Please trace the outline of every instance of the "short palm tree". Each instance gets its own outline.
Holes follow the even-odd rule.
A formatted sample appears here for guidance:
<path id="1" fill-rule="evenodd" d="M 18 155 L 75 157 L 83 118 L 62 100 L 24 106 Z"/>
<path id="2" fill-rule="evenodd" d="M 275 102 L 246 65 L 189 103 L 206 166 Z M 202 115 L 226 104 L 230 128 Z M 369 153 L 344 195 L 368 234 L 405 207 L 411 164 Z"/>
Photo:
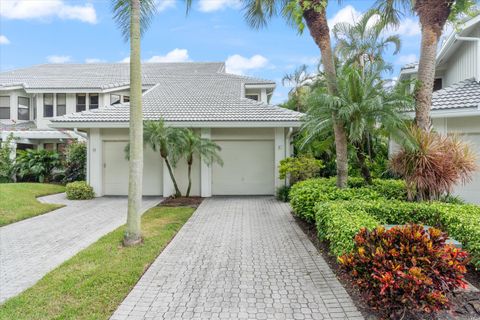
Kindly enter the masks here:
<path id="1" fill-rule="evenodd" d="M 302 129 L 305 133 L 303 145 L 307 144 L 313 139 L 332 130 L 332 120 L 329 115 L 333 109 L 338 113 L 341 120 L 345 123 L 349 141 L 354 147 L 361 172 L 367 183 L 371 183 L 371 175 L 366 164 L 365 145 L 372 134 L 377 134 L 380 127 L 393 136 L 401 138 L 405 136 L 406 128 L 405 122 L 406 118 L 404 111 L 411 107 L 412 99 L 402 89 L 398 89 L 389 91 L 385 89 L 381 75 L 385 68 L 384 63 L 374 63 L 364 71 L 360 67 L 353 65 L 346 65 L 338 70 L 338 95 L 332 95 L 327 92 L 324 84 L 320 83 L 306 99 L 306 103 L 309 107 Z"/>
<path id="2" fill-rule="evenodd" d="M 142 187 L 143 165 L 143 148 L 142 133 L 143 129 L 142 96 L 141 53 L 141 36 L 147 28 L 152 18 L 156 11 L 156 0 L 112 0 L 114 20 L 116 21 L 126 41 L 130 40 L 130 123 L 129 132 L 130 136 L 129 175 L 127 225 L 124 237 L 124 245 L 129 246 L 141 243 L 141 219 Z"/>
<path id="3" fill-rule="evenodd" d="M 397 54 L 400 50 L 401 46 L 401 41 L 399 35 L 392 35 L 385 37 L 382 36 L 383 26 L 376 22 L 378 15 L 377 11 L 371 10 L 361 17 L 359 21 L 351 23 L 347 22 L 337 23 L 333 28 L 333 34 L 337 41 L 335 48 L 335 52 L 338 57 L 347 64 L 355 63 L 363 67 L 367 62 L 383 61 L 383 54 L 391 44 L 394 48 L 393 54 Z"/>
<path id="4" fill-rule="evenodd" d="M 191 175 L 191 171 L 194 158 L 196 155 L 200 156 L 200 160 L 209 165 L 213 163 L 217 163 L 223 166 L 223 162 L 219 154 L 219 152 L 221 149 L 219 145 L 209 139 L 202 138 L 191 130 L 183 130 L 182 144 L 180 149 L 176 154 L 176 158 L 177 158 L 175 162 L 179 160 L 179 158 L 185 157 L 187 162 L 188 168 L 188 185 L 186 193 L 186 197 L 190 196 L 192 182 Z"/>
<path id="5" fill-rule="evenodd" d="M 152 150 L 159 152 L 161 157 L 165 162 L 171 179 L 173 183 L 175 191 L 175 197 L 179 197 L 182 195 L 175 178 L 172 165 L 174 165 L 175 159 L 171 164 L 171 160 L 176 158 L 178 154 L 180 154 L 182 146 L 186 144 L 186 129 L 166 126 L 163 120 L 157 121 L 146 121 L 144 125 L 144 132 L 143 137 L 144 143 L 152 148 Z"/>
<path id="6" fill-rule="evenodd" d="M 295 104 L 296 111 L 302 111 L 302 106 L 300 97 L 304 92 L 309 84 L 314 80 L 314 76 L 308 73 L 308 67 L 304 64 L 294 70 L 294 72 L 290 74 L 286 74 L 282 79 L 282 84 L 292 86 L 291 90 L 289 92 L 289 98 L 293 100 Z"/>

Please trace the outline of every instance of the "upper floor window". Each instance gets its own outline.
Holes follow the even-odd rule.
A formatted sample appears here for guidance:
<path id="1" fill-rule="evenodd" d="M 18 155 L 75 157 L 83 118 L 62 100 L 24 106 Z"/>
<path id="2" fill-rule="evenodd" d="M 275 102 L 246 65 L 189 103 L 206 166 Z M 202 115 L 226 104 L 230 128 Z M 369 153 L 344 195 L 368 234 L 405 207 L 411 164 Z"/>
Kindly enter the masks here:
<path id="1" fill-rule="evenodd" d="M 111 94 L 110 97 L 110 104 L 112 105 L 121 103 L 120 102 L 120 97 L 121 99 L 120 95 L 115 94 Z"/>
<path id="2" fill-rule="evenodd" d="M 96 94 L 93 93 L 89 94 L 89 109 L 97 109 L 99 106 L 99 95 L 95 93 Z"/>
<path id="3" fill-rule="evenodd" d="M 130 97 L 128 96 L 123 96 L 123 102 L 126 103 L 130 102 Z"/>
<path id="4" fill-rule="evenodd" d="M 246 98 L 251 99 L 257 101 L 259 100 L 259 96 L 256 94 L 246 94 Z"/>
<path id="5" fill-rule="evenodd" d="M 86 111 L 86 94 L 76 94 L 76 112 Z"/>
<path id="6" fill-rule="evenodd" d="M 436 91 L 442 89 L 442 78 L 435 78 L 434 80 L 434 84 L 433 91 Z"/>
<path id="7" fill-rule="evenodd" d="M 10 119 L 10 96 L 0 96 L 0 119 Z"/>
<path id="8" fill-rule="evenodd" d="M 64 93 L 57 93 L 56 96 L 56 115 L 58 116 L 62 116 L 66 114 L 66 94 Z"/>
<path id="9" fill-rule="evenodd" d="M 44 118 L 46 118 L 53 117 L 54 115 L 54 106 L 53 108 L 54 102 L 54 97 L 53 93 L 46 93 L 43 95 L 44 101 L 44 105 L 43 114 Z"/>
<path id="10" fill-rule="evenodd" d="M 30 98 L 26 97 L 18 97 L 18 120 L 30 120 Z"/>

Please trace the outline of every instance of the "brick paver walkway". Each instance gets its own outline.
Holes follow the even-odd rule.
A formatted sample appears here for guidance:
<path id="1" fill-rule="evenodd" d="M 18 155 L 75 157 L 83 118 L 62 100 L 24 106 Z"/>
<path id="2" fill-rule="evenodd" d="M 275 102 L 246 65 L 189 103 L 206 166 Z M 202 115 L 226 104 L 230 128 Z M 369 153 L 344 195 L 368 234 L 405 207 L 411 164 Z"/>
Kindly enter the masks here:
<path id="1" fill-rule="evenodd" d="M 290 213 L 289 205 L 277 201 L 270 197 L 247 197 L 243 198 L 213 198 L 205 200 L 173 240 L 155 261 L 114 314 L 112 319 L 315 319 L 363 319 L 347 293 L 316 249 L 295 222 Z"/>
<path id="2" fill-rule="evenodd" d="M 66 204 L 66 206 L 49 213 L 8 225 L 0 228 L 0 303 L 18 294 L 33 285 L 47 273 L 107 233 L 112 231 L 126 222 L 127 198 L 100 198 L 84 201 L 68 201 L 63 194 L 42 197 L 40 200 L 53 203 Z M 160 202 L 160 198 L 148 198 L 144 200 L 144 209 L 146 209 Z"/>

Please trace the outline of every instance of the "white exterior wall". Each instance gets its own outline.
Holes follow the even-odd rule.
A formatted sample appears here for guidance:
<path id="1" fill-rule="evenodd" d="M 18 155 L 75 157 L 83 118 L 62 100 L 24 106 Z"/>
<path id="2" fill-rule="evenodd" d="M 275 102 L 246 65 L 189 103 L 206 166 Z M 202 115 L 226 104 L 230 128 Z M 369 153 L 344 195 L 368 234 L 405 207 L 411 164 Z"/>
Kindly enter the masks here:
<path id="1" fill-rule="evenodd" d="M 461 135 L 462 139 L 470 143 L 470 144 L 477 154 L 478 171 L 474 175 L 472 181 L 466 184 L 465 186 L 461 185 L 457 186 L 454 193 L 464 200 L 468 202 L 480 204 L 480 116 L 472 116 L 470 117 L 448 118 L 437 118 L 432 121 L 434 128 L 439 132 L 446 134 L 457 134 Z"/>
<path id="2" fill-rule="evenodd" d="M 16 90 L 0 90 L 0 96 L 9 96 L 10 98 L 10 119 L 13 120 L 18 121 L 18 97 L 26 97 L 30 99 L 30 120 L 33 120 L 33 97 L 35 97 L 31 94 L 27 94 L 23 89 L 20 89 Z M 0 121 L 4 120 L 8 120 L 6 119 L 0 119 Z"/>
<path id="3" fill-rule="evenodd" d="M 461 45 L 449 59 L 446 63 L 448 67 L 445 72 L 443 87 L 449 86 L 458 82 L 469 78 L 476 77 L 478 65 L 480 62 L 480 54 L 478 41 L 461 41 Z M 480 26 L 467 36 L 469 37 L 480 37 Z M 476 80 L 480 82 L 480 79 Z"/>

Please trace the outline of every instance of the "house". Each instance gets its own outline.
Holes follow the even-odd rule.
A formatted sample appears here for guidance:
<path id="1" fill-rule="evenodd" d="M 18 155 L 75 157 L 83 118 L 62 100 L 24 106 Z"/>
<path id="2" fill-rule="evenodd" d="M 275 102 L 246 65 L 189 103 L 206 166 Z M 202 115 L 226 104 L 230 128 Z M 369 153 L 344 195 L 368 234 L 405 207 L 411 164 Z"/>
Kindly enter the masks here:
<path id="1" fill-rule="evenodd" d="M 275 88 L 275 82 L 226 73 L 224 63 L 145 63 L 142 67 L 143 101 L 144 120 L 164 120 L 167 125 L 193 129 L 203 137 L 211 139 L 221 146 L 221 156 L 225 165 L 206 165 L 198 159 L 194 159 L 192 194 L 206 197 L 214 195 L 257 195 L 274 194 L 276 188 L 284 183 L 278 176 L 278 162 L 291 154 L 290 141 L 293 130 L 300 126 L 301 113 L 270 105 L 269 101 Z M 24 94 L 33 94 L 34 108 L 37 124 L 48 124 L 50 129 L 86 134 L 88 145 L 87 179 L 94 189 L 97 196 L 110 195 L 128 195 L 128 162 L 125 157 L 124 149 L 128 142 L 129 112 L 129 64 L 87 64 L 43 65 L 2 73 L 0 78 L 5 94 L 16 100 L 15 89 Z M 166 167 L 158 153 L 145 146 L 143 188 L 144 195 L 171 195 L 174 189 Z M 181 189 L 185 191 L 187 183 L 186 164 L 180 163 L 174 170 Z"/>
<path id="2" fill-rule="evenodd" d="M 457 32 L 453 32 L 446 38 L 437 55 L 435 79 L 431 115 L 433 128 L 439 132 L 448 134 L 457 133 L 465 140 L 471 143 L 472 147 L 476 149 L 478 156 L 479 170 L 480 170 L 480 15 L 465 22 Z M 464 186 L 457 186 L 455 193 L 468 202 L 480 203 L 480 172 L 478 170 L 472 181 Z M 400 74 L 400 79 L 406 79 L 415 78 L 418 70 L 418 64 L 410 64 L 403 67 Z"/>

